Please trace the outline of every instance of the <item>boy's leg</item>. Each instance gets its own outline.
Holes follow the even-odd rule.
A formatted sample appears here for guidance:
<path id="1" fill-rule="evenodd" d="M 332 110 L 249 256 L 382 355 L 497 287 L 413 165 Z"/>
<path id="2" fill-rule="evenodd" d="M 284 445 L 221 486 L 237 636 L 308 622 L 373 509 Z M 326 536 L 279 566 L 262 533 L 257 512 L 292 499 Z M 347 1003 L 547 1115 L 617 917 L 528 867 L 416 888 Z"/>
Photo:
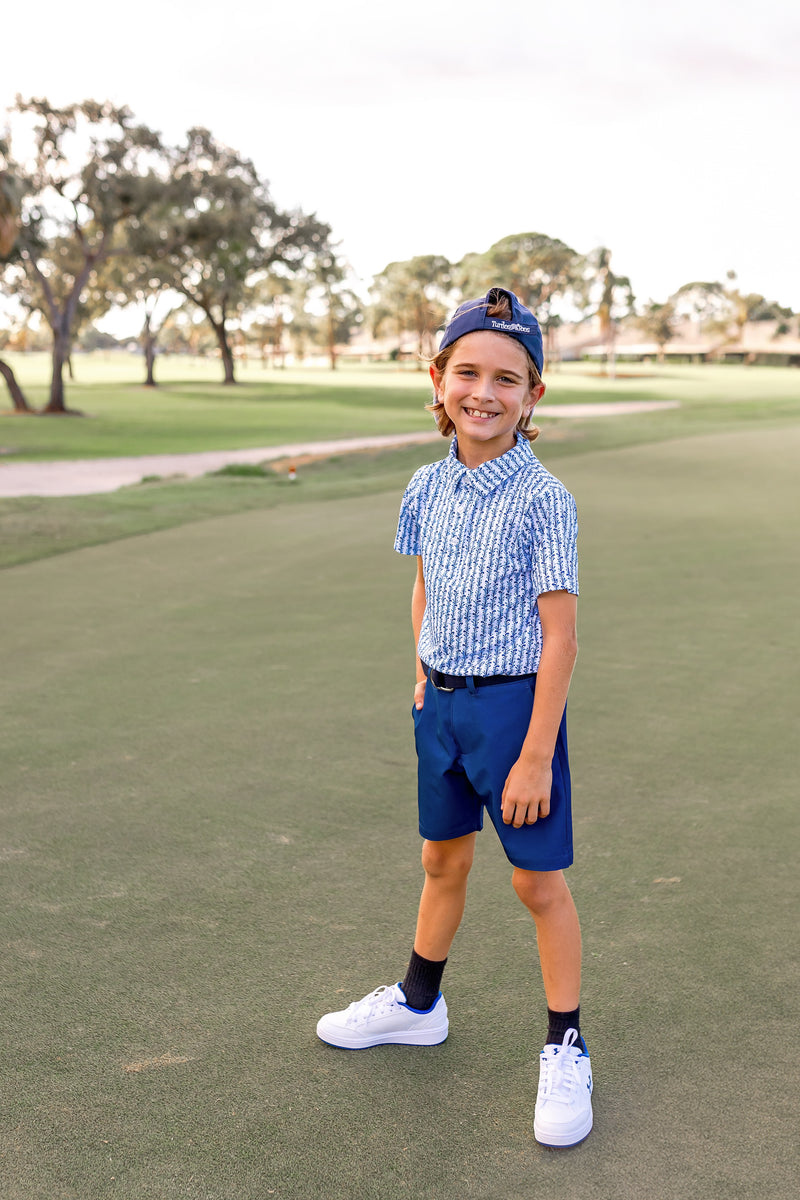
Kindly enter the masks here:
<path id="1" fill-rule="evenodd" d="M 358 1049 L 384 1044 L 435 1045 L 445 1040 L 449 1027 L 446 1002 L 440 992 L 440 984 L 450 943 L 463 913 L 464 898 L 454 878 L 458 873 L 446 865 L 457 855 L 429 855 L 430 873 L 427 867 L 418 925 L 419 944 L 430 954 L 446 942 L 442 961 L 433 961 L 414 949 L 402 984 L 382 986 L 345 1009 L 326 1014 L 317 1024 L 317 1034 L 324 1041 L 341 1048 Z"/>
<path id="2" fill-rule="evenodd" d="M 591 1065 L 585 1043 L 580 1036 L 579 1009 L 581 969 L 581 933 L 576 909 L 562 871 L 536 872 L 515 868 L 513 879 L 514 890 L 531 913 L 536 924 L 540 961 L 548 1006 L 549 1027 L 546 1044 L 540 1056 L 540 1072 L 534 1121 L 534 1135 L 541 1144 L 553 1147 L 566 1147 L 578 1144 L 589 1134 L 593 1123 L 591 1099 L 592 1089 Z"/>
<path id="3" fill-rule="evenodd" d="M 468 877 L 474 857 L 476 834 L 472 833 L 449 841 L 424 841 L 422 859 L 425 878 L 419 907 L 414 947 L 417 954 L 429 960 L 438 961 L 446 959 L 453 939 L 463 917 Z"/>
<path id="4" fill-rule="evenodd" d="M 409 964 L 401 986 L 410 1006 L 421 1011 L 428 1010 L 437 1000 L 450 946 L 463 916 L 468 876 L 473 861 L 476 833 L 445 841 L 426 840 L 423 845 L 422 862 L 425 873 L 425 881 L 420 901 L 414 946 Z"/>
<path id="5" fill-rule="evenodd" d="M 343 1010 L 327 1014 L 318 1022 L 317 1033 L 322 1040 L 343 1048 L 356 1049 L 385 1044 L 433 1045 L 442 1042 L 448 1034 L 447 1006 L 438 989 L 450 945 L 463 915 L 468 876 L 474 853 L 475 833 L 448 841 L 426 841 L 422 850 L 425 879 L 419 910 L 414 952 L 404 984 L 380 988 Z"/>
<path id="6" fill-rule="evenodd" d="M 581 931 L 576 908 L 562 871 L 538 872 L 515 868 L 513 875 L 513 886 L 522 903 L 528 908 L 536 925 L 539 956 L 547 1003 L 551 1010 L 566 1012 L 577 1009 L 580 1001 L 581 967 Z"/>

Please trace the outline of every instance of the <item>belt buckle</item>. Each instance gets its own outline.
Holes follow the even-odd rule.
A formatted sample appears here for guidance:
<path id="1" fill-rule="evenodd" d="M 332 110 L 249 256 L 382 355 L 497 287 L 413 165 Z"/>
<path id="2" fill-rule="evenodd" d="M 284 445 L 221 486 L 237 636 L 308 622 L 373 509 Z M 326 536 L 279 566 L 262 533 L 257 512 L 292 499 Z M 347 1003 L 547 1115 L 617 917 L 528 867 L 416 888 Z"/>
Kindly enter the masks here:
<path id="1" fill-rule="evenodd" d="M 430 668 L 429 678 L 435 689 L 441 692 L 450 693 L 455 691 L 454 687 L 441 686 L 437 684 L 434 678 L 434 674 L 437 673 L 442 674 L 441 672 L 437 672 L 432 668 Z"/>

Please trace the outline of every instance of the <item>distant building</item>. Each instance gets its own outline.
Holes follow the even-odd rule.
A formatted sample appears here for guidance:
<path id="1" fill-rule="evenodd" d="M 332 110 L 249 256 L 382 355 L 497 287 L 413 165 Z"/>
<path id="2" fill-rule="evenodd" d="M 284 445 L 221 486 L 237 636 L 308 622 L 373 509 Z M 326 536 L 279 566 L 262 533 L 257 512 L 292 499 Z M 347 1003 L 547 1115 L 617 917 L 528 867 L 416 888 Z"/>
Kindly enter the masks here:
<path id="1" fill-rule="evenodd" d="M 614 345 L 616 360 L 641 362 L 663 356 L 664 360 L 699 362 L 735 362 L 751 364 L 800 366 L 800 342 L 796 319 L 787 327 L 776 321 L 748 322 L 740 332 L 708 334 L 689 319 L 677 323 L 674 337 L 660 348 L 655 342 L 643 340 L 641 331 L 632 322 L 618 327 Z M 553 356 L 563 361 L 573 361 L 583 358 L 606 358 L 607 346 L 600 341 L 600 332 L 596 321 L 562 326 L 557 332 L 559 353 Z"/>

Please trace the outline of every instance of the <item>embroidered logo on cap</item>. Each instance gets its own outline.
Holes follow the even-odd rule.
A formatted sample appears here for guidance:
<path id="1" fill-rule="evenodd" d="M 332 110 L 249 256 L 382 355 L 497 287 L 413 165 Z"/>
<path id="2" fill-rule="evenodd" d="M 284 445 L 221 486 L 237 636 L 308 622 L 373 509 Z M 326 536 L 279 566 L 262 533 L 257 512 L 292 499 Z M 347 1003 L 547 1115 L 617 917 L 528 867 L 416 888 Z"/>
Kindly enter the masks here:
<path id="1" fill-rule="evenodd" d="M 492 328 L 506 331 L 530 334 L 533 332 L 533 327 L 515 323 L 507 322 L 492 318 L 491 323 Z"/>

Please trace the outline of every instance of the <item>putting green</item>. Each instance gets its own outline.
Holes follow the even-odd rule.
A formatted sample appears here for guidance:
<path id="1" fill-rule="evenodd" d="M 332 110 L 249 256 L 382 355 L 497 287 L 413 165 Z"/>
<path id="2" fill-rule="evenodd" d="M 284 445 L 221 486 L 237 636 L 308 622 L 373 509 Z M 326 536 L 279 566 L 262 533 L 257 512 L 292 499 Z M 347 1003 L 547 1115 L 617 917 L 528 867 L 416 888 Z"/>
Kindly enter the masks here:
<path id="1" fill-rule="evenodd" d="M 788 951 L 796 934 L 796 616 L 799 429 L 727 434 L 559 459 L 557 471 L 579 498 L 582 560 L 581 653 L 569 711 L 576 796 L 576 867 L 569 873 L 585 929 L 585 1021 L 597 1080 L 595 1132 L 579 1152 L 545 1153 L 531 1138 L 542 1006 L 531 924 L 510 891 L 507 868 L 489 830 L 481 840 L 465 918 L 445 977 L 453 1030 L 445 1045 L 419 1052 L 395 1046 L 348 1056 L 316 1042 L 316 1016 L 400 975 L 409 951 L 420 880 L 411 741 L 410 563 L 392 554 L 397 493 L 237 514 L 16 567 L 4 572 L 3 921 L 2 1000 L 12 1038 L 2 1077 L 13 1094 L 1 1126 L 6 1195 L 15 1199 L 185 1196 L 215 1200 L 341 1200 L 407 1192 L 433 1199 L 546 1197 L 784 1200 L 795 1184 L 796 965 Z"/>

